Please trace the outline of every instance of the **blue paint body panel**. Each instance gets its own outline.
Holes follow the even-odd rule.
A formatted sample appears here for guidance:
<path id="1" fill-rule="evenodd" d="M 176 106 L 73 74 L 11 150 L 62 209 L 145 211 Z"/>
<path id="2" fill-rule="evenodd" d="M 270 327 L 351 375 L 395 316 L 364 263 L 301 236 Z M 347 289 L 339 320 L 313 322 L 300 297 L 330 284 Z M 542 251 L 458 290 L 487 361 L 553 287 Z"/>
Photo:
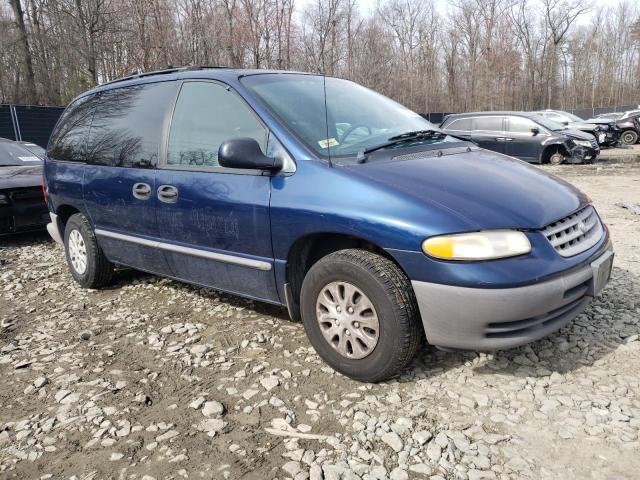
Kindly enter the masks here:
<path id="1" fill-rule="evenodd" d="M 156 171 L 158 185 L 174 185 L 179 191 L 176 203 L 158 202 L 157 212 L 158 226 L 158 236 L 162 241 L 187 247 L 235 255 L 273 263 L 269 215 L 270 177 L 266 176 L 160 169 Z M 271 301 L 278 301 L 273 270 L 263 271 L 173 252 L 165 252 L 172 276 L 201 284 L 212 285 L 227 291 L 243 293 L 259 299 Z"/>
<path id="2" fill-rule="evenodd" d="M 242 175 L 185 170 L 116 168 L 62 163 L 46 159 L 45 172 L 50 198 L 52 212 L 66 204 L 88 214 L 94 226 L 165 243 L 268 262 L 272 270 L 261 270 L 178 253 L 125 246 L 120 241 L 99 239 L 108 257 L 118 263 L 271 302 L 285 303 L 283 286 L 287 281 L 287 258 L 295 241 L 313 234 L 332 233 L 363 239 L 387 251 L 413 280 L 452 285 L 497 288 L 530 284 L 583 264 L 605 245 L 608 235 L 588 251 L 570 258 L 560 257 L 538 229 L 575 211 L 588 203 L 588 198 L 566 182 L 518 160 L 485 150 L 405 160 L 372 160 L 366 164 L 336 165 L 316 157 L 241 84 L 242 75 L 264 73 L 218 69 L 191 71 L 162 76 L 162 80 L 210 79 L 225 83 L 242 96 L 296 162 L 296 172 L 291 175 Z M 440 234 L 506 228 L 525 230 L 532 244 L 532 253 L 520 257 L 486 262 L 446 262 L 429 258 L 420 251 L 423 239 Z M 153 185 L 153 192 L 160 185 L 173 185 L 179 189 L 179 200 L 173 204 L 132 199 L 132 184 L 145 181 Z M 149 77 L 99 87 L 92 92 L 155 81 Z"/>

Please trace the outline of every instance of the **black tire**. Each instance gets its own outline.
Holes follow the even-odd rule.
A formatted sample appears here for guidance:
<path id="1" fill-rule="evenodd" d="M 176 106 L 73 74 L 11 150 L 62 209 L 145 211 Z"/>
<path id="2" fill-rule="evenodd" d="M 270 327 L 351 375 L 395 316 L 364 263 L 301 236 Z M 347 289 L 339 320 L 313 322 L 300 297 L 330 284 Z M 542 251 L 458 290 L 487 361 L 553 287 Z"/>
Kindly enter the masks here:
<path id="1" fill-rule="evenodd" d="M 410 281 L 397 265 L 388 259 L 376 253 L 358 249 L 348 249 L 335 252 L 326 256 L 313 265 L 304 278 L 301 294 L 301 310 L 304 327 L 311 343 L 324 361 L 337 371 L 355 380 L 366 382 L 377 382 L 389 379 L 399 375 L 415 355 L 424 336 L 416 300 Z M 369 355 L 360 359 L 349 358 L 341 354 L 325 340 L 317 320 L 316 303 L 322 290 L 331 282 L 348 282 L 362 291 L 372 303 L 377 313 L 379 324 L 379 335 L 377 343 Z"/>
<path id="2" fill-rule="evenodd" d="M 638 133 L 633 130 L 626 130 L 621 133 L 621 135 L 620 140 L 622 144 L 627 145 L 634 145 L 638 140 Z"/>
<path id="3" fill-rule="evenodd" d="M 66 223 L 64 235 L 64 241 L 65 253 L 69 269 L 73 277 L 78 284 L 85 288 L 98 288 L 109 283 L 113 276 L 114 268 L 113 264 L 108 261 L 98 244 L 92 228 L 88 220 L 83 214 L 78 213 L 71 216 Z M 84 242 L 86 253 L 86 269 L 82 272 L 78 272 L 72 263 L 69 244 L 69 238 L 72 231 L 78 231 Z"/>

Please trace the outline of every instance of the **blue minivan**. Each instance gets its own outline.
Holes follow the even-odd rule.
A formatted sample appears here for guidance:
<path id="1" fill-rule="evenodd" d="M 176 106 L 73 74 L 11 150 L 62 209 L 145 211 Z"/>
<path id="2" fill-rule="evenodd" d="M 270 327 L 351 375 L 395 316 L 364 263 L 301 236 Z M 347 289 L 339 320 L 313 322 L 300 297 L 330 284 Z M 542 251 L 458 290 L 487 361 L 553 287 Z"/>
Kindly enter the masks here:
<path id="1" fill-rule="evenodd" d="M 64 247 L 71 274 L 82 287 L 95 288 L 108 284 L 116 267 L 128 267 L 287 307 L 292 319 L 301 318 L 312 346 L 331 367 L 356 380 L 375 382 L 400 374 L 423 341 L 443 349 L 496 350 L 525 344 L 555 331 L 577 316 L 608 282 L 614 255 L 608 231 L 587 196 L 566 182 L 525 163 L 446 134 L 409 109 L 351 81 L 317 75 L 276 71 L 203 68 L 181 68 L 135 75 L 99 86 L 71 102 L 52 135 L 45 163 L 45 191 L 51 218 L 49 234 Z"/>

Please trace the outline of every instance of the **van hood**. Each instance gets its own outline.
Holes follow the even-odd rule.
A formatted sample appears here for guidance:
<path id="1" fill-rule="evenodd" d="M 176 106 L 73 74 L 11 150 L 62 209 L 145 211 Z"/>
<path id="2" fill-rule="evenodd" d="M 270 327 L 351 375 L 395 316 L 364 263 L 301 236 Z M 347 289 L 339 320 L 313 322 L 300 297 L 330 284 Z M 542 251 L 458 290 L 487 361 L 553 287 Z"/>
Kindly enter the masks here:
<path id="1" fill-rule="evenodd" d="M 522 229 L 539 229 L 575 211 L 589 202 L 587 196 L 565 181 L 517 159 L 482 149 L 474 149 L 460 153 L 461 148 L 440 149 L 442 156 L 435 155 L 433 150 L 395 156 L 391 159 L 379 160 L 372 159 L 366 164 L 345 166 L 354 174 L 403 196 L 412 203 L 421 202 L 426 208 L 437 209 L 442 214 L 451 216 L 460 231 L 509 228 Z"/>

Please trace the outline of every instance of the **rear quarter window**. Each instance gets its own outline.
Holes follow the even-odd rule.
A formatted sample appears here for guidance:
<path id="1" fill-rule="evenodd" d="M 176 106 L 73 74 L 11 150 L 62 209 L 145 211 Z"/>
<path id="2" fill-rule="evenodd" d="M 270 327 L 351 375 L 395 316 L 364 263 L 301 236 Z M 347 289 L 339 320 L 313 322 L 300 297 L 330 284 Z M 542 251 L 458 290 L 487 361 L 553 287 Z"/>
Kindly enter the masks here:
<path id="1" fill-rule="evenodd" d="M 503 117 L 488 117 L 478 117 L 473 119 L 473 130 L 490 131 L 504 131 L 503 121 Z"/>
<path id="2" fill-rule="evenodd" d="M 157 165 L 162 137 L 164 121 L 175 97 L 176 82 L 170 81 L 130 86 L 108 90 L 100 93 L 94 113 L 87 144 L 87 163 L 91 164 L 122 167 L 149 168 Z"/>
<path id="3" fill-rule="evenodd" d="M 93 94 L 81 98 L 72 103 L 65 111 L 52 134 L 51 140 L 49 145 L 48 156 L 50 159 L 70 162 L 84 162 L 86 141 L 92 118 L 96 96 Z"/>
<path id="4" fill-rule="evenodd" d="M 464 131 L 468 131 L 472 130 L 472 122 L 470 118 L 463 118 L 459 119 L 456 119 L 450 122 L 445 128 L 448 130 Z"/>

